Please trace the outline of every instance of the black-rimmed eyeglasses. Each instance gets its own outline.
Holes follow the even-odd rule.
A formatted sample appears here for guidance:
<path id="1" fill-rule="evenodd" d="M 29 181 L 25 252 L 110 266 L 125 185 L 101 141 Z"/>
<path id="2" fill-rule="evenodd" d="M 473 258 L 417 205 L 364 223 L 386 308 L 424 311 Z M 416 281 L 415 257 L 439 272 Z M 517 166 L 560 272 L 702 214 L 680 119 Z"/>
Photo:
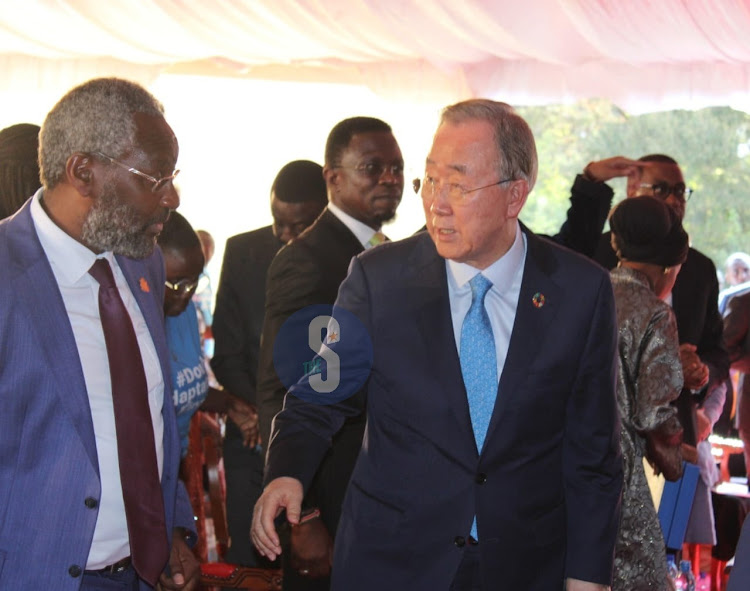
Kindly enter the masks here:
<path id="1" fill-rule="evenodd" d="M 684 183 L 677 183 L 672 186 L 665 182 L 658 182 L 652 184 L 646 183 L 642 183 L 638 186 L 651 190 L 653 196 L 663 200 L 668 199 L 669 195 L 672 195 L 679 200 L 688 201 L 693 192 L 692 188 L 686 187 Z"/>
<path id="2" fill-rule="evenodd" d="M 404 167 L 403 163 L 387 164 L 377 161 L 371 161 L 362 163 L 355 166 L 346 166 L 340 165 L 333 167 L 342 169 L 353 170 L 372 179 L 380 179 L 387 169 L 392 176 L 401 177 L 404 173 Z"/>

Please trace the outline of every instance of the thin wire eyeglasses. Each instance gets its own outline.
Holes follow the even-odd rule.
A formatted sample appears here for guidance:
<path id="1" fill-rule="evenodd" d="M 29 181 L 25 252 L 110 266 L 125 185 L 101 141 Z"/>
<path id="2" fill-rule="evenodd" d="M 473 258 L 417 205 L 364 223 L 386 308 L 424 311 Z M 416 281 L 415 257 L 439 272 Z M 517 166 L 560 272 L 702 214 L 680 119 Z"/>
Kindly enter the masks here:
<path id="1" fill-rule="evenodd" d="M 449 202 L 453 204 L 464 202 L 468 194 L 508 182 L 516 180 L 512 178 L 503 179 L 493 183 L 474 188 L 467 189 L 456 183 L 443 183 L 432 177 L 426 176 L 423 181 L 418 178 L 413 180 L 412 186 L 416 194 L 422 189 L 422 198 L 432 199 L 439 191 L 438 185 L 442 185 L 446 189 Z"/>
<path id="2" fill-rule="evenodd" d="M 404 171 L 404 167 L 403 163 L 392 164 L 388 165 L 378 161 L 372 161 L 359 164 L 357 166 L 349 167 L 340 165 L 333 167 L 344 169 L 353 170 L 370 178 L 375 179 L 379 179 L 387 169 L 392 176 L 403 176 Z"/>
<path id="3" fill-rule="evenodd" d="M 187 294 L 193 292 L 197 288 L 199 281 L 191 281 L 187 279 L 183 279 L 179 281 L 174 283 L 169 281 L 165 281 L 165 286 L 170 290 L 176 295 Z"/>
<path id="4" fill-rule="evenodd" d="M 651 190 L 653 196 L 663 200 L 667 200 L 670 194 L 675 196 L 679 200 L 689 201 L 690 198 L 693 192 L 693 189 L 686 187 L 684 183 L 678 183 L 672 186 L 665 182 L 652 183 L 654 184 L 642 183 L 638 186 Z"/>
<path id="5" fill-rule="evenodd" d="M 180 169 L 175 170 L 171 175 L 160 178 L 156 178 L 137 169 L 119 161 L 112 157 L 100 152 L 93 153 L 126 170 L 151 182 L 152 183 L 151 192 L 158 193 L 174 180 L 180 172 Z"/>

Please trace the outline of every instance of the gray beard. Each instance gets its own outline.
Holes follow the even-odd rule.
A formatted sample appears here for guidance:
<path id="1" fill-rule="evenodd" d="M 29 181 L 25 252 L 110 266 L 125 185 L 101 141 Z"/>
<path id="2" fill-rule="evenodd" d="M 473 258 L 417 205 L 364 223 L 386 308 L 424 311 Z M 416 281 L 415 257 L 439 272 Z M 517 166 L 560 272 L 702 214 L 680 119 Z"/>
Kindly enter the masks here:
<path id="1" fill-rule="evenodd" d="M 130 204 L 122 203 L 113 183 L 107 183 L 89 211 L 82 227 L 82 241 L 95 251 L 111 251 L 116 254 L 135 259 L 143 259 L 152 254 L 156 244 L 156 238 L 145 233 L 145 229 L 152 223 L 160 220 L 144 223 L 140 220 L 137 212 Z"/>

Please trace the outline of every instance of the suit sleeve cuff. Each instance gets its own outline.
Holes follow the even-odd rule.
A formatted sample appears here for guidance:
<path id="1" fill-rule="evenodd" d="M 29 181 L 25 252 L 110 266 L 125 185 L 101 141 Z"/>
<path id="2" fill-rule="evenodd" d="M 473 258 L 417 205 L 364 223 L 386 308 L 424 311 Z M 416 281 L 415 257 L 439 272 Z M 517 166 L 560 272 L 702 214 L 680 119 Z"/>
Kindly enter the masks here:
<path id="1" fill-rule="evenodd" d="M 606 201 L 608 208 L 615 193 L 610 186 L 603 182 L 593 181 L 586 179 L 582 174 L 578 174 L 575 179 L 572 190 L 573 198 L 577 195 L 591 199 Z"/>

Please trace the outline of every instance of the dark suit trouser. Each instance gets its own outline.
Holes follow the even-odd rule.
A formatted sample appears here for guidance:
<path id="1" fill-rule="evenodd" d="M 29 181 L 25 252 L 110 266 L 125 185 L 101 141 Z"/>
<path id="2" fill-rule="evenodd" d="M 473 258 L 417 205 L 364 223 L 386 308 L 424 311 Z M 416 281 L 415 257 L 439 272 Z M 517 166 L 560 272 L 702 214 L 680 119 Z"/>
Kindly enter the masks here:
<path id="1" fill-rule="evenodd" d="M 139 579 L 132 566 L 121 572 L 108 574 L 85 572 L 82 578 L 80 591 L 138 591 L 139 587 Z"/>
<path id="2" fill-rule="evenodd" d="M 227 425 L 227 434 L 223 447 L 226 488 L 226 500 L 227 522 L 231 543 L 225 558 L 226 562 L 252 567 L 269 566 L 269 562 L 258 555 L 250 539 L 250 529 L 254 506 L 262 491 L 262 481 L 264 462 L 263 451 L 245 448 L 237 434 L 230 432 L 230 425 Z"/>
<path id="3" fill-rule="evenodd" d="M 477 545 L 468 544 L 464 549 L 464 554 L 449 591 L 482 591 L 481 582 L 480 557 L 479 549 Z"/>

